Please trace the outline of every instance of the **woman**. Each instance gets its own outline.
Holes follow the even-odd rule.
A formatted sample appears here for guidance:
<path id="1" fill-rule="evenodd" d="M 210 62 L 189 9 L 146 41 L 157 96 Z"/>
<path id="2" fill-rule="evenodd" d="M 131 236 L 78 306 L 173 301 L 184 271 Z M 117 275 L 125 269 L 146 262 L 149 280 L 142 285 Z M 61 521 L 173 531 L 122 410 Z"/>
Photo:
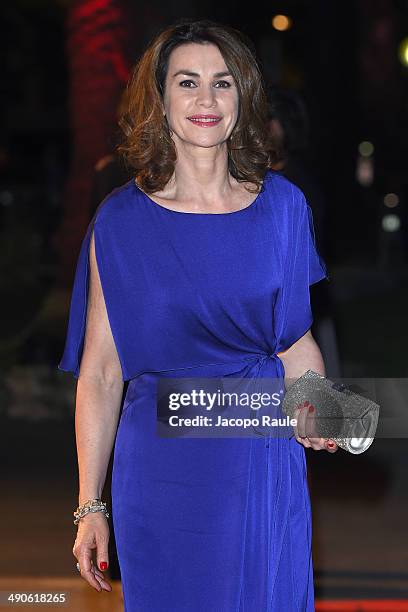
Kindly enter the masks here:
<path id="1" fill-rule="evenodd" d="M 308 285 L 327 277 L 325 266 L 314 247 L 311 211 L 298 187 L 269 169 L 274 158 L 265 139 L 266 102 L 258 67 L 244 36 L 232 29 L 205 21 L 176 24 L 158 35 L 139 61 L 129 85 L 129 107 L 121 122 L 127 136 L 121 150 L 135 170 L 135 178 L 111 193 L 98 208 L 85 236 L 76 270 L 66 347 L 59 367 L 77 376 L 76 429 L 80 480 L 79 504 L 100 498 L 113 444 L 112 511 L 126 612 L 232 612 L 314 610 L 311 547 L 311 521 L 304 448 L 338 450 L 333 441 L 306 436 L 304 415 L 300 416 L 294 437 L 181 438 L 167 439 L 156 435 L 156 389 L 160 377 L 298 378 L 309 368 L 324 374 L 322 356 L 310 332 L 312 321 Z M 102 507 L 101 512 L 87 513 L 81 518 L 73 551 L 83 577 L 97 590 L 111 590 L 102 570 L 107 568 L 108 525 Z M 124 380 L 129 382 L 118 427 Z M 96 562 L 90 557 L 96 547 Z"/>

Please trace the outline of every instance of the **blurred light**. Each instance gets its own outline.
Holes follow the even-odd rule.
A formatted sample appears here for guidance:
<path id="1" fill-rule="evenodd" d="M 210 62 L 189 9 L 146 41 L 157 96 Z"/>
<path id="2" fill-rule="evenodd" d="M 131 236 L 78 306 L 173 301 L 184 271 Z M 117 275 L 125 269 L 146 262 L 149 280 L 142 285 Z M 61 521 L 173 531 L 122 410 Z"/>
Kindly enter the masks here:
<path id="1" fill-rule="evenodd" d="M 358 148 L 359 154 L 365 157 L 368 157 L 372 155 L 374 151 L 374 147 L 372 143 L 368 141 L 363 141 L 359 144 Z"/>
<path id="2" fill-rule="evenodd" d="M 359 156 L 357 160 L 356 179 L 359 184 L 364 187 L 368 187 L 373 184 L 374 176 L 374 168 L 373 159 L 370 157 L 365 157 Z"/>
<path id="3" fill-rule="evenodd" d="M 287 16 L 286 15 L 278 14 L 279 15 L 275 15 L 272 19 L 272 25 L 276 30 L 281 31 L 285 31 L 291 28 L 292 24 L 292 20 Z"/>
<path id="4" fill-rule="evenodd" d="M 399 58 L 401 62 L 404 66 L 408 66 L 408 38 L 404 38 L 401 42 L 399 46 L 399 50 L 398 52 Z"/>
<path id="5" fill-rule="evenodd" d="M 393 193 L 389 193 L 384 196 L 384 203 L 388 208 L 392 208 L 397 206 L 399 203 L 399 198 L 397 194 Z"/>
<path id="6" fill-rule="evenodd" d="M 388 214 L 383 217 L 382 222 L 382 227 L 384 231 L 391 232 L 399 230 L 401 225 L 399 216 L 394 214 Z"/>

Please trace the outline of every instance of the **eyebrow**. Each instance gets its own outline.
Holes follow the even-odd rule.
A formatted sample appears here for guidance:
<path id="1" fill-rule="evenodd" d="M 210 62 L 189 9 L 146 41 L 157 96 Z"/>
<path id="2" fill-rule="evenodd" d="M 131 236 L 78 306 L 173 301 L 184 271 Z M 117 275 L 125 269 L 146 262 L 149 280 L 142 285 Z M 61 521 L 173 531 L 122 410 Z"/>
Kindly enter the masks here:
<path id="1" fill-rule="evenodd" d="M 198 77 L 201 76 L 197 73 L 182 69 L 178 71 L 172 76 L 175 77 L 181 74 L 182 75 L 190 76 L 194 77 Z M 222 71 L 224 72 L 219 72 L 214 74 L 213 76 L 217 78 L 228 76 L 232 76 L 230 72 L 228 71 Z"/>

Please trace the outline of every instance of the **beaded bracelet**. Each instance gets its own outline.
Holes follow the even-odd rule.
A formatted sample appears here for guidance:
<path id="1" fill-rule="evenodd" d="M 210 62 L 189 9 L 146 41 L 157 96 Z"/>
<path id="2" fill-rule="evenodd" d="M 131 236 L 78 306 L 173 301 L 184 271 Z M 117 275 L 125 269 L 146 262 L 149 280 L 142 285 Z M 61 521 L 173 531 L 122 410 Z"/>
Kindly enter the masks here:
<path id="1" fill-rule="evenodd" d="M 92 499 L 87 501 L 83 504 L 77 507 L 73 514 L 75 518 L 74 523 L 76 525 L 79 523 L 80 519 L 90 512 L 96 512 L 100 511 L 104 513 L 107 519 L 109 518 L 109 514 L 106 507 L 106 502 L 103 502 L 98 498 Z"/>

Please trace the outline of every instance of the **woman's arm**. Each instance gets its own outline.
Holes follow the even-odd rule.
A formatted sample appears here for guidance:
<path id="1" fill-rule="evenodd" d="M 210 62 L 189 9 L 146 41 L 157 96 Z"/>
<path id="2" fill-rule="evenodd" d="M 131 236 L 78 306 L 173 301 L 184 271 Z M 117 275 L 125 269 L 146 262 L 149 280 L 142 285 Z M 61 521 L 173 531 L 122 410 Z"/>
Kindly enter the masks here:
<path id="1" fill-rule="evenodd" d="M 325 366 L 321 352 L 310 330 L 285 351 L 278 354 L 284 366 L 285 372 L 285 385 L 287 389 L 301 376 L 310 369 L 321 375 L 325 376 Z M 293 416 L 297 421 L 297 425 L 295 428 L 296 439 L 306 447 L 311 447 L 315 450 L 320 450 L 325 449 L 331 452 L 337 451 L 338 447 L 334 440 L 330 439 L 321 438 L 313 436 L 315 432 L 313 422 L 309 417 L 313 415 L 314 408 L 310 404 L 297 408 Z"/>
<path id="2" fill-rule="evenodd" d="M 325 367 L 321 352 L 317 344 L 312 335 L 311 330 L 309 331 L 284 352 L 277 353 L 283 363 L 285 370 L 285 384 L 288 388 L 295 380 L 301 376 L 309 369 L 310 369 L 321 375 L 325 376 Z"/>
<path id="3" fill-rule="evenodd" d="M 75 426 L 79 475 L 79 505 L 88 500 L 101 497 L 117 428 L 123 392 L 123 384 L 121 368 L 108 319 L 96 261 L 94 239 L 93 234 L 90 245 L 90 280 L 85 338 L 77 386 L 75 420 Z M 109 531 L 106 518 L 101 512 L 87 514 L 80 520 L 78 532 L 73 551 L 81 565 L 81 575 L 97 590 L 111 590 L 109 583 L 103 579 L 103 573 L 91 565 L 92 549 L 97 549 L 97 567 L 103 561 L 108 562 L 108 547 Z"/>

